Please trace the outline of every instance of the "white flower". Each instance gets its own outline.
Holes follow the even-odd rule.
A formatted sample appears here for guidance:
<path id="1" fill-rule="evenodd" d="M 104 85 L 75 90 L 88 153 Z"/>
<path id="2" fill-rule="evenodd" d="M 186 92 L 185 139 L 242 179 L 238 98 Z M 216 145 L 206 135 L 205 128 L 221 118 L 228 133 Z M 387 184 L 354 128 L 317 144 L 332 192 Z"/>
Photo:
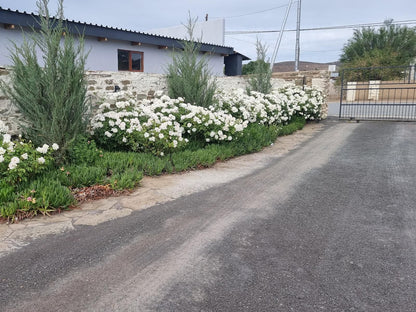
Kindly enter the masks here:
<path id="1" fill-rule="evenodd" d="M 44 154 L 46 154 L 49 148 L 49 145 L 45 144 L 41 147 L 39 147 L 35 150 L 38 152 Z"/>
<path id="2" fill-rule="evenodd" d="M 13 152 L 14 150 L 14 145 L 16 145 L 12 142 L 7 143 L 9 144 L 7 148 L 7 149 L 9 152 Z"/>
<path id="3" fill-rule="evenodd" d="M 8 166 L 9 169 L 12 170 L 16 168 L 18 164 L 19 162 L 20 164 L 20 159 L 17 157 L 12 157 L 10 162 Z"/>
<path id="4" fill-rule="evenodd" d="M 162 152 L 161 151 L 160 156 L 164 156 L 164 152 Z"/>
<path id="5" fill-rule="evenodd" d="M 107 131 L 103 134 L 110 138 L 111 136 L 112 138 L 112 134 L 109 132 Z"/>
<path id="6" fill-rule="evenodd" d="M 43 157 L 39 157 L 37 160 L 38 163 L 40 164 L 44 164 L 45 163 L 45 159 Z"/>
<path id="7" fill-rule="evenodd" d="M 21 155 L 21 158 L 25 160 L 29 159 L 28 158 L 28 154 L 26 153 L 25 153 Z"/>
<path id="8" fill-rule="evenodd" d="M 0 155 L 4 155 L 6 151 L 4 148 L 0 147 Z"/>
<path id="9" fill-rule="evenodd" d="M 2 155 L 0 155 L 0 162 L 1 164 L 4 160 L 4 156 Z"/>
<path id="10" fill-rule="evenodd" d="M 164 137 L 163 133 L 159 133 L 159 138 L 161 139 L 165 138 Z"/>
<path id="11" fill-rule="evenodd" d="M 53 143 L 52 145 L 52 149 L 56 151 L 57 150 L 59 149 L 59 145 L 57 143 Z"/>
<path id="12" fill-rule="evenodd" d="M 126 143 L 127 142 L 127 138 L 123 137 L 122 140 L 123 143 Z"/>

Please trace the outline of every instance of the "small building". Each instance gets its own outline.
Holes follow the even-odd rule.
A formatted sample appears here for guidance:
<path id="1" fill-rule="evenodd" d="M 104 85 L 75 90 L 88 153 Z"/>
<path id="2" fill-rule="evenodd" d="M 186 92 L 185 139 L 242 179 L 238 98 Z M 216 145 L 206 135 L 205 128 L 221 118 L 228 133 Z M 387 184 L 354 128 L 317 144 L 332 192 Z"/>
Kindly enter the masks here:
<path id="1" fill-rule="evenodd" d="M 65 20 L 64 22 L 69 32 L 73 34 L 83 34 L 85 41 L 85 50 L 90 52 L 85 66 L 87 70 L 104 71 L 130 71 L 163 74 L 171 59 L 172 50 L 180 51 L 183 39 L 123 29 L 71 20 Z M 32 28 L 39 29 L 39 15 L 7 9 L 0 8 L 0 66 L 7 66 L 11 65 L 9 49 L 12 41 L 19 45 L 23 40 L 23 32 L 31 32 Z M 216 76 L 231 75 L 237 75 L 241 74 L 242 61 L 249 58 L 235 52 L 233 48 L 222 45 L 206 43 L 200 43 L 200 54 L 209 54 L 208 61 L 212 74 Z"/>

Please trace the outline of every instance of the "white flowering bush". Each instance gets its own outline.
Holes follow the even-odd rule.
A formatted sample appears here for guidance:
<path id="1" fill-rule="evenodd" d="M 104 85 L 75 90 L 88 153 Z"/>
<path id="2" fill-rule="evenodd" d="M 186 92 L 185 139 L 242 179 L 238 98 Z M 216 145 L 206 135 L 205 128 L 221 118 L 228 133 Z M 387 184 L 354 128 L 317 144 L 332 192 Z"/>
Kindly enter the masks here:
<path id="1" fill-rule="evenodd" d="M 191 140 L 202 140 L 208 142 L 230 141 L 241 133 L 247 124 L 220 110 L 213 111 L 205 108 L 185 103 L 182 98 L 174 99 L 164 96 L 151 100 L 136 101 L 131 93 L 123 92 L 117 92 L 109 95 L 104 103 L 100 105 L 96 115 L 92 118 L 91 127 L 94 138 L 97 143 L 110 149 L 119 150 L 147 151 L 157 155 L 163 155 L 168 152 L 183 148 Z"/>
<path id="2" fill-rule="evenodd" d="M 283 94 L 287 97 L 288 101 L 294 110 L 295 114 L 302 116 L 307 120 L 318 120 L 322 118 L 321 113 L 321 108 L 325 101 L 325 96 L 322 92 L 311 87 L 304 86 L 304 88 L 296 87 L 287 87 L 279 89 L 279 93 Z"/>
<path id="3" fill-rule="evenodd" d="M 290 118 L 284 116 L 284 102 L 279 94 L 267 95 L 254 91 L 249 95 L 242 89 L 237 89 L 230 92 L 221 92 L 216 94 L 216 103 L 213 109 L 219 109 L 223 110 L 230 115 L 247 123 L 257 123 L 265 125 L 278 124 L 288 120 Z"/>
<path id="4" fill-rule="evenodd" d="M 244 90 L 239 89 L 228 92 L 220 92 L 216 94 L 214 104 L 207 108 L 185 103 L 182 98 L 172 99 L 167 96 L 161 96 L 156 99 L 137 101 L 131 93 L 126 92 L 110 93 L 104 100 L 91 122 L 91 128 L 95 141 L 100 145 L 112 150 L 126 150 L 151 152 L 156 155 L 161 155 L 184 148 L 189 141 L 202 142 L 214 142 L 231 141 L 240 136 L 245 128 L 251 123 L 261 124 L 266 126 L 286 124 L 295 116 L 302 116 L 307 120 L 319 119 L 324 98 L 321 92 L 310 88 L 286 87 L 265 95 L 258 92 L 251 92 L 249 96 Z"/>
<path id="5" fill-rule="evenodd" d="M 12 185 L 16 185 L 22 182 L 25 182 L 35 175 L 49 167 L 54 161 L 52 154 L 53 152 L 58 150 L 59 146 L 55 143 L 51 146 L 44 144 L 43 146 L 35 148 L 31 142 L 26 142 L 23 140 L 12 141 L 10 134 L 4 133 L 6 134 L 0 134 L 0 180 L 4 183 Z"/>
<path id="6" fill-rule="evenodd" d="M 324 98 L 321 92 L 315 89 L 305 87 L 305 91 L 301 88 L 291 86 L 280 89 L 269 94 L 265 94 L 252 91 L 249 96 L 243 89 L 237 89 L 230 92 L 220 92 L 216 94 L 216 103 L 211 109 L 221 109 L 238 119 L 251 123 L 257 123 L 267 125 L 274 125 L 284 124 L 291 120 L 294 115 L 302 116 L 307 120 L 320 119 L 321 106 L 324 102 Z"/>

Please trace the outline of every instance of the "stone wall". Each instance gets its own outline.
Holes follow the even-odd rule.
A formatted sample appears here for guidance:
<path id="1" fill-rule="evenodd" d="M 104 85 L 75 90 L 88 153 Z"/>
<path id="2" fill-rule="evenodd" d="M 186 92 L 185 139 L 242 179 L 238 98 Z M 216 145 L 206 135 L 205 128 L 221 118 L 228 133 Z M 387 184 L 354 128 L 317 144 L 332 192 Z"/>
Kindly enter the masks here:
<path id="1" fill-rule="evenodd" d="M 316 70 L 312 71 L 287 72 L 276 72 L 271 76 L 275 79 L 283 79 L 284 81 L 292 83 L 299 86 L 305 85 L 314 87 L 320 90 L 325 92 L 327 94 L 329 88 L 330 76 L 330 72 L 323 70 Z"/>
<path id="2" fill-rule="evenodd" d="M 117 72 L 95 71 L 89 71 L 85 74 L 87 75 L 88 93 L 91 95 L 100 95 L 109 92 L 114 92 L 116 88 L 121 90 L 134 92 L 140 98 L 144 98 L 155 91 L 163 91 L 167 94 L 167 85 L 165 75 L 159 74 L 152 74 L 132 72 Z M 240 76 L 216 77 L 219 90 L 220 89 L 227 90 L 239 88 L 245 89 L 247 86 L 247 78 Z M 292 81 L 286 81 L 280 78 L 274 77 L 272 80 L 272 84 L 274 88 L 278 88 L 288 84 L 293 84 Z"/>
<path id="3" fill-rule="evenodd" d="M 87 95 L 93 105 L 97 104 L 105 93 L 113 92 L 117 89 L 124 91 L 129 91 L 136 95 L 138 99 L 142 99 L 152 97 L 155 91 L 162 91 L 167 93 L 167 85 L 165 75 L 133 72 L 86 71 L 87 83 Z M 325 71 L 311 71 L 309 72 L 285 73 L 274 73 L 272 79 L 273 88 L 278 88 L 287 85 L 302 85 L 304 84 L 315 87 L 323 91 L 327 94 L 329 86 L 329 73 Z M 0 120 L 4 122 L 8 127 L 11 134 L 18 134 L 18 124 L 22 117 L 18 110 L 14 107 L 6 96 L 0 92 Z M 232 77 L 216 77 L 219 89 L 228 90 L 238 88 L 246 89 L 247 85 L 247 77 L 239 76 Z M 0 68 L 0 79 L 8 83 L 9 79 L 9 71 L 4 68 Z M 327 111 L 326 105 L 323 109 L 324 115 Z"/>
<path id="4" fill-rule="evenodd" d="M 10 101 L 4 94 L 0 89 L 0 125 L 4 123 L 9 132 L 14 134 L 18 133 L 18 122 L 21 118 L 19 111 L 13 106 L 12 106 Z M 4 81 L 7 84 L 10 80 L 9 75 L 9 71 L 3 68 L 0 68 L 0 80 Z"/>

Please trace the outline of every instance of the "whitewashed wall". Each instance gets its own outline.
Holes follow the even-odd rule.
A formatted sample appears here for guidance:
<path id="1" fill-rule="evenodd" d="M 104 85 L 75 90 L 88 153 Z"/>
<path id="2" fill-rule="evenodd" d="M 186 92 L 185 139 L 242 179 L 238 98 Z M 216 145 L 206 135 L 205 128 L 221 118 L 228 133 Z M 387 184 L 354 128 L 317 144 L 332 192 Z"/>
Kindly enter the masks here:
<path id="1" fill-rule="evenodd" d="M 118 71 L 118 63 L 117 50 L 121 49 L 133 51 L 139 51 L 144 53 L 144 73 L 156 73 L 161 74 L 165 73 L 166 67 L 170 62 L 172 58 L 172 49 L 159 49 L 155 46 L 150 45 L 132 46 L 128 42 L 115 40 L 103 41 L 98 41 L 96 37 L 85 37 L 85 52 L 89 51 L 86 67 L 87 70 L 108 71 Z M 12 48 L 12 42 L 14 42 L 19 46 L 23 41 L 23 34 L 19 29 L 7 30 L 0 23 L 0 66 L 4 67 L 11 65 L 9 48 Z M 209 66 L 214 76 L 224 76 L 224 57 L 217 54 L 208 56 Z M 41 59 L 40 54 L 38 59 Z"/>

